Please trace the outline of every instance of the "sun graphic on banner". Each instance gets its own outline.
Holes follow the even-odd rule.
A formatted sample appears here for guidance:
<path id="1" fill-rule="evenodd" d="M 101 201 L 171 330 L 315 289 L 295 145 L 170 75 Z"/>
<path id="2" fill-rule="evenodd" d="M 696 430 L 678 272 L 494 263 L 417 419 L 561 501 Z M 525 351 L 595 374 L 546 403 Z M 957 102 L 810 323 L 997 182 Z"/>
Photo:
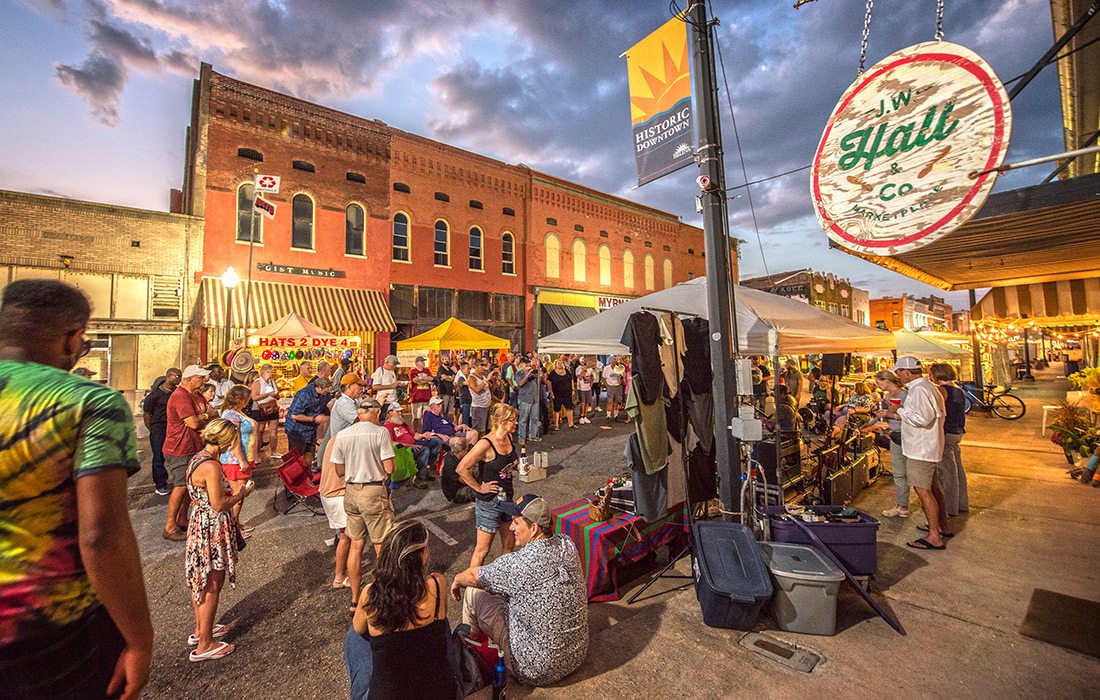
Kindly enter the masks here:
<path id="1" fill-rule="evenodd" d="M 670 110 L 680 101 L 691 96 L 690 61 L 686 33 L 682 22 L 677 22 L 670 27 L 673 31 L 658 30 L 630 50 L 629 54 L 632 124 L 639 124 Z"/>

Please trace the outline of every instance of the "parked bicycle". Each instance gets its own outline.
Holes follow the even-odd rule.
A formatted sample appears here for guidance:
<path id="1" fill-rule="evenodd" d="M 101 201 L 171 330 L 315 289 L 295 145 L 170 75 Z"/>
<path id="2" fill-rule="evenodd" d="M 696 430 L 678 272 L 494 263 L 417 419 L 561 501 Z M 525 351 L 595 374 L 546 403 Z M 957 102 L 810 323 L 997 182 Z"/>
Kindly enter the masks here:
<path id="1" fill-rule="evenodd" d="M 1010 388 L 984 387 L 979 391 L 974 385 L 964 383 L 962 387 L 965 399 L 965 413 L 969 414 L 974 405 L 978 405 L 1004 420 L 1016 420 L 1024 416 L 1026 412 L 1026 406 L 1022 399 L 1012 394 Z"/>

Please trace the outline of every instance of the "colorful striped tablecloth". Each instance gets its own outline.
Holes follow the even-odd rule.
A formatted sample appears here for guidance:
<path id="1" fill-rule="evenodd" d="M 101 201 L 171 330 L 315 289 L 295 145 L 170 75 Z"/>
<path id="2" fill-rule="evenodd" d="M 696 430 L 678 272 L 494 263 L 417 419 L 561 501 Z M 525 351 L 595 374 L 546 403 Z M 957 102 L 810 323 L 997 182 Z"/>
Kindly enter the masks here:
<path id="1" fill-rule="evenodd" d="M 687 537 L 687 519 L 685 503 L 673 507 L 659 520 L 649 524 L 636 515 L 620 514 L 606 522 L 594 522 L 588 516 L 589 501 L 581 499 L 552 511 L 552 522 L 555 533 L 566 535 L 576 544 L 586 579 L 587 596 L 590 602 L 618 600 L 618 575 L 620 568 L 635 562 L 666 544 L 682 546 Z"/>

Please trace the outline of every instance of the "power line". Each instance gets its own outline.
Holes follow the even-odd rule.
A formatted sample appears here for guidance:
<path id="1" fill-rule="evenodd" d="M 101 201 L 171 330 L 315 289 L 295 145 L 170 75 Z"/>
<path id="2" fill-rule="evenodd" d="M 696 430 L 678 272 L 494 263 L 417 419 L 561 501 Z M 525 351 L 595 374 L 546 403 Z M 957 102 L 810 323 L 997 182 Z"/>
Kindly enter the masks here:
<path id="1" fill-rule="evenodd" d="M 747 187 L 775 179 L 809 169 L 813 165 L 806 165 L 774 175 L 749 182 L 733 187 L 727 188 L 727 192 Z"/>
<path id="2" fill-rule="evenodd" d="M 742 187 L 746 188 L 746 196 L 750 209 L 754 229 L 765 273 L 770 274 L 768 268 L 751 193 L 750 184 L 747 174 L 747 170 L 738 131 L 721 47 L 721 42 L 715 32 L 714 40 L 721 69 L 723 82 L 729 109 L 743 176 L 745 183 Z"/>

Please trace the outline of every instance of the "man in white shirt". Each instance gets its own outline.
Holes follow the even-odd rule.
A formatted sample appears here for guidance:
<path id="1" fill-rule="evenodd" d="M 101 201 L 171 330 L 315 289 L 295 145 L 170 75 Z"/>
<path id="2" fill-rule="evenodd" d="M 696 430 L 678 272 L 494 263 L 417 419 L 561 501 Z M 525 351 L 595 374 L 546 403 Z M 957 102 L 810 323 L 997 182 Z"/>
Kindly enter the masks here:
<path id="1" fill-rule="evenodd" d="M 623 386 L 625 367 L 617 362 L 617 358 L 611 355 L 603 369 L 602 374 L 603 383 L 606 388 L 607 400 L 606 412 L 608 421 L 613 421 L 618 419 L 619 410 L 624 400 L 624 390 Z"/>
<path id="2" fill-rule="evenodd" d="M 480 434 L 485 434 L 488 429 L 488 416 L 492 398 L 487 379 L 488 363 L 484 360 L 479 360 L 473 365 L 472 374 L 468 377 L 466 385 L 469 389 L 471 394 L 471 420 L 469 425 Z"/>
<path id="3" fill-rule="evenodd" d="M 376 369 L 372 376 L 372 387 L 375 392 L 375 397 L 382 406 L 397 400 L 396 389 L 398 385 L 397 373 L 398 359 L 395 355 L 388 355 L 381 366 Z"/>
<path id="4" fill-rule="evenodd" d="M 348 559 L 348 576 L 353 606 L 358 602 L 361 583 L 361 563 L 363 548 L 368 534 L 374 546 L 376 559 L 381 548 L 382 540 L 392 527 L 395 519 L 387 481 L 394 468 L 394 451 L 390 433 L 379 424 L 381 406 L 376 400 L 367 400 L 365 419 L 346 428 L 333 438 L 327 459 L 338 473 L 342 473 L 346 483 L 344 502 L 347 524 L 346 531 L 351 543 Z"/>
<path id="5" fill-rule="evenodd" d="M 207 383 L 215 387 L 215 393 L 214 397 L 210 403 L 210 406 L 220 413 L 222 409 L 226 395 L 233 386 L 233 382 L 226 378 L 224 369 L 220 364 L 214 363 L 207 367 L 210 371 Z"/>
<path id="6" fill-rule="evenodd" d="M 942 488 L 937 477 L 937 467 L 942 457 L 944 446 L 945 401 L 940 389 L 923 376 L 923 370 L 917 357 L 906 356 L 898 359 L 894 372 L 905 385 L 907 393 L 902 406 L 877 412 L 878 417 L 895 418 L 901 421 L 902 451 L 906 459 L 906 472 L 909 483 L 917 493 L 928 521 L 927 528 L 928 535 L 906 544 L 911 548 L 926 550 L 941 550 L 945 548 L 945 539 L 953 536 L 947 530 L 946 502 Z"/>

